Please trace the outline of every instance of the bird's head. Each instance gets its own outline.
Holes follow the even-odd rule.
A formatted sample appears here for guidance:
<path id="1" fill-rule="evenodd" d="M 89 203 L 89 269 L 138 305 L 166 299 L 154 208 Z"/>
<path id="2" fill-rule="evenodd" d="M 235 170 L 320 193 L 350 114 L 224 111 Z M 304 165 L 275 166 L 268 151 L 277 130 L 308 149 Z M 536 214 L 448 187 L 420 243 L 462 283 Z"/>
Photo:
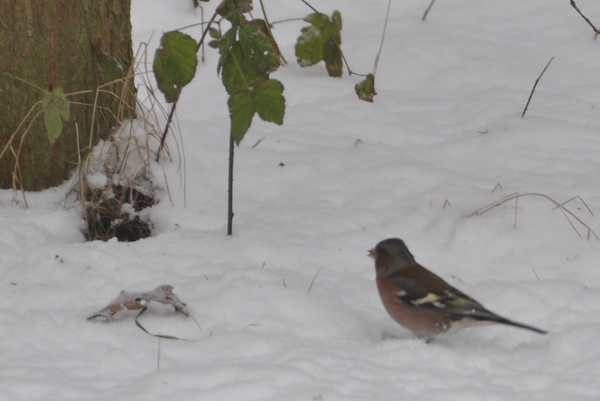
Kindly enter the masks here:
<path id="1" fill-rule="evenodd" d="M 391 238 L 382 241 L 377 244 L 376 247 L 368 251 L 368 255 L 375 260 L 375 266 L 377 275 L 379 276 L 391 273 L 415 263 L 415 259 L 406 246 L 403 240 L 396 238 Z"/>

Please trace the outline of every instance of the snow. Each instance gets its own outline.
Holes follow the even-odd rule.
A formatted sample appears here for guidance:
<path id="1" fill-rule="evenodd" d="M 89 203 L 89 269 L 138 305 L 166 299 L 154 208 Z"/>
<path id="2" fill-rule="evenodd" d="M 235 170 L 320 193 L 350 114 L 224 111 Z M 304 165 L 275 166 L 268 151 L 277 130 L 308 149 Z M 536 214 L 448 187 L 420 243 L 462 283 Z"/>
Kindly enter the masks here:
<path id="1" fill-rule="evenodd" d="M 474 217 L 472 212 L 510 194 L 540 193 L 562 202 L 578 196 L 565 206 L 599 234 L 600 223 L 585 207 L 600 213 L 600 128 L 599 41 L 567 1 L 552 0 L 485 2 L 470 0 L 436 1 L 424 23 L 420 18 L 430 1 L 392 2 L 388 29 L 377 73 L 375 104 L 358 101 L 353 90 L 359 77 L 327 78 L 323 64 L 303 69 L 294 62 L 293 46 L 303 24 L 300 20 L 275 25 L 274 33 L 289 64 L 272 75 L 285 84 L 286 114 L 282 127 L 256 120 L 235 154 L 234 236 L 226 237 L 228 122 L 225 91 L 216 75 L 217 52 L 209 48 L 193 82 L 184 89 L 176 118 L 182 137 L 168 139 L 175 160 L 152 166 L 162 199 L 149 213 L 154 225 L 153 237 L 134 243 L 84 242 L 80 212 L 65 201 L 73 182 L 38 193 L 17 193 L 0 190 L 0 285 L 3 289 L 0 310 L 0 400 L 402 400 L 597 400 L 600 395 L 600 301 L 599 244 L 580 223 L 571 218 L 581 237 L 547 198 L 527 195 Z M 386 237 L 402 237 L 418 261 L 498 314 L 551 331 L 547 336 L 497 325 L 464 330 L 442 336 L 429 345 L 395 323 L 383 309 L 374 282 L 374 269 L 366 251 Z M 344 18 L 343 49 L 354 72 L 370 73 L 379 46 L 387 1 L 320 1 L 312 4 L 328 16 L 337 8 Z M 122 291 L 147 291 L 170 283 L 202 328 L 163 307 L 152 307 L 139 320 L 151 331 L 194 341 L 159 340 L 142 332 L 134 323 L 135 311 L 124 313 L 111 323 L 85 320 Z M 200 14 L 189 1 L 133 0 L 133 39 L 155 49 L 162 32 L 200 22 Z M 269 0 L 264 2 L 271 21 L 305 16 L 311 11 L 300 1 Z M 576 3 L 590 19 L 600 26 L 600 2 L 581 0 Z M 540 81 L 524 119 L 520 117 L 534 82 L 551 57 L 556 57 Z M 203 3 L 207 20 L 218 2 Z M 199 39 L 201 26 L 184 30 Z"/>

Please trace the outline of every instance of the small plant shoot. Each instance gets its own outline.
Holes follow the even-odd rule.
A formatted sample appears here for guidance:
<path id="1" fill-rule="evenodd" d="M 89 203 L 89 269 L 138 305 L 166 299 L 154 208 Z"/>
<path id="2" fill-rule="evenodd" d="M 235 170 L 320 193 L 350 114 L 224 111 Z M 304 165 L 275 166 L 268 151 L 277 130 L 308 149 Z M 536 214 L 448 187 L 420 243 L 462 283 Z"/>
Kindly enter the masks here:
<path id="1" fill-rule="evenodd" d="M 232 26 L 222 37 L 217 30 L 212 29 L 210 34 L 213 39 L 208 45 L 219 50 L 221 56 L 217 67 L 226 91 L 230 96 L 228 102 L 231 121 L 231 128 L 235 143 L 239 144 L 249 129 L 253 116 L 257 113 L 263 120 L 281 125 L 283 121 L 285 102 L 283 95 L 283 86 L 280 82 L 269 78 L 269 74 L 277 69 L 281 64 L 281 56 L 275 40 L 271 37 L 264 21 L 259 19 L 248 21 L 243 14 L 236 13 L 235 9 L 229 14 L 235 17 L 233 21 L 241 21 L 241 25 L 237 25 L 232 22 Z M 231 6 L 223 6 L 219 7 L 229 10 Z M 248 7 L 246 2 L 243 7 Z"/>
<path id="2" fill-rule="evenodd" d="M 265 19 L 257 19 L 252 16 L 253 5 L 252 0 L 222 0 L 203 32 L 201 39 L 197 43 L 190 37 L 177 31 L 166 33 L 162 38 L 154 60 L 154 70 L 159 88 L 169 102 L 173 104 L 161 141 L 159 153 L 163 146 L 170 122 L 182 89 L 194 76 L 198 60 L 196 54 L 206 38 L 211 37 L 208 45 L 219 52 L 217 72 L 229 97 L 227 103 L 230 119 L 229 146 L 228 235 L 232 235 L 233 207 L 233 165 L 235 145 L 239 145 L 247 133 L 256 114 L 265 121 L 281 125 L 284 119 L 285 109 L 284 87 L 282 83 L 270 77 L 285 61 L 272 34 L 262 2 L 260 3 Z M 345 60 L 341 48 L 342 17 L 340 11 L 334 11 L 330 17 L 319 12 L 303 0 L 314 12 L 303 19 L 310 24 L 302 28 L 295 47 L 295 54 L 300 65 L 306 67 L 323 61 L 330 77 L 342 77 Z M 374 86 L 375 73 L 365 75 L 366 79 L 354 86 L 359 99 L 371 102 L 376 94 Z M 196 8 L 200 3 L 193 0 Z M 224 21 L 230 26 L 223 28 Z M 348 67 L 349 75 L 354 74 Z"/>

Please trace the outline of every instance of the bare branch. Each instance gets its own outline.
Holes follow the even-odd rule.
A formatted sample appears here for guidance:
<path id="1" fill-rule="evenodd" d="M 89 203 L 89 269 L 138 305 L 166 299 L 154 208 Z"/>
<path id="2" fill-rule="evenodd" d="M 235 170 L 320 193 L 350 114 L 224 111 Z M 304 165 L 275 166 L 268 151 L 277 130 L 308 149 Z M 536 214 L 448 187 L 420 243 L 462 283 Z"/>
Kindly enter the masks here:
<path id="1" fill-rule="evenodd" d="M 422 16 L 422 21 L 425 21 L 428 14 L 430 10 L 435 2 L 435 0 L 432 0 L 431 2 L 425 11 L 423 17 Z"/>
<path id="2" fill-rule="evenodd" d="M 522 114 L 522 117 L 524 117 L 529 105 L 535 90 L 541 78 L 546 71 L 553 60 L 555 56 L 553 56 L 549 61 L 543 70 L 540 75 L 536 80 L 533 87 L 528 99 L 528 100 Z"/>
<path id="3" fill-rule="evenodd" d="M 586 17 L 581 11 L 578 7 L 574 0 L 571 0 L 570 3 L 573 7 L 579 14 L 591 27 L 594 31 L 596 35 L 600 35 L 600 30 L 597 28 L 595 26 L 591 21 L 591 20 Z"/>

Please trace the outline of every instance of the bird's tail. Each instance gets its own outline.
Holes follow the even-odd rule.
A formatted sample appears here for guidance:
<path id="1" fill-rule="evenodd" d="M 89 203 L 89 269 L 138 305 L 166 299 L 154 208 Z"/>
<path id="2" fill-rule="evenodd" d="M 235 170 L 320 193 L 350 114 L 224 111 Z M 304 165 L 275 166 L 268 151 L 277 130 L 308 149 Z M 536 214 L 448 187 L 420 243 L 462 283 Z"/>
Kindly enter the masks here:
<path id="1" fill-rule="evenodd" d="M 499 323 L 533 331 L 540 334 L 547 334 L 548 332 L 544 330 L 507 319 L 492 312 L 484 308 L 478 309 L 480 310 L 474 309 L 470 310 L 468 314 L 463 314 L 473 319 L 481 321 L 482 323 L 487 322 Z"/>
<path id="2" fill-rule="evenodd" d="M 544 330 L 531 326 L 516 322 L 503 318 L 499 317 L 498 321 L 497 319 L 496 322 L 508 325 L 529 330 L 536 332 L 540 334 L 547 334 L 548 332 Z"/>

